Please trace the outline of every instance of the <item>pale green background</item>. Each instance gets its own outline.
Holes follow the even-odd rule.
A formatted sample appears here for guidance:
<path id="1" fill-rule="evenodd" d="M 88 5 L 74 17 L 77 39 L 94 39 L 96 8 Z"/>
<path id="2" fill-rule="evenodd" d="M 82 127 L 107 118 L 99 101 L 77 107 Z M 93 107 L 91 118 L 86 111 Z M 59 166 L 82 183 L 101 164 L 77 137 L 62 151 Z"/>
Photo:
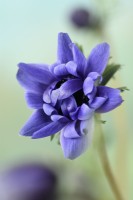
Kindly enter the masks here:
<path id="1" fill-rule="evenodd" d="M 55 140 L 52 144 L 48 138 L 37 140 L 33 140 L 18 135 L 19 130 L 32 112 L 27 107 L 24 98 L 24 91 L 18 84 L 16 80 L 17 63 L 21 62 L 39 62 L 50 63 L 54 62 L 56 58 L 57 36 L 58 32 L 68 32 L 73 41 L 83 45 L 87 57 L 90 51 L 98 42 L 107 41 L 111 46 L 111 53 L 114 61 L 122 64 L 122 71 L 118 73 L 119 83 L 115 87 L 124 86 L 130 87 L 130 91 L 123 95 L 125 100 L 123 107 L 123 114 L 126 120 L 125 125 L 128 129 L 125 128 L 126 135 L 127 133 L 129 150 L 127 156 L 130 181 L 129 188 L 132 188 L 133 180 L 132 148 L 133 142 L 132 130 L 133 128 L 132 116 L 133 110 L 133 96 L 132 92 L 133 86 L 133 34 L 133 0 L 122 0 L 117 2 L 115 6 L 110 9 L 108 8 L 112 1 L 97 0 L 98 4 L 94 1 L 80 0 L 51 0 L 47 1 L 43 0 L 10 0 L 0 0 L 0 162 L 1 166 L 5 166 L 17 161 L 29 158 L 31 159 L 52 160 L 65 163 L 74 168 L 78 166 L 84 169 L 89 169 L 91 174 L 93 171 L 93 162 L 96 163 L 93 153 L 88 151 L 74 162 L 64 159 L 60 146 L 57 145 Z M 73 7 L 80 5 L 88 7 L 90 6 L 94 7 L 97 6 L 97 9 L 102 10 L 105 2 L 108 4 L 107 11 L 110 15 L 105 28 L 105 34 L 103 38 L 96 36 L 93 32 L 87 33 L 77 30 L 69 23 L 68 16 Z M 114 130 L 113 125 L 112 114 L 110 113 L 104 115 L 104 119 L 108 121 L 105 126 L 105 130 Z M 114 139 L 110 148 L 110 152 L 113 152 L 113 146 Z M 112 113 L 117 114 L 118 109 Z"/>

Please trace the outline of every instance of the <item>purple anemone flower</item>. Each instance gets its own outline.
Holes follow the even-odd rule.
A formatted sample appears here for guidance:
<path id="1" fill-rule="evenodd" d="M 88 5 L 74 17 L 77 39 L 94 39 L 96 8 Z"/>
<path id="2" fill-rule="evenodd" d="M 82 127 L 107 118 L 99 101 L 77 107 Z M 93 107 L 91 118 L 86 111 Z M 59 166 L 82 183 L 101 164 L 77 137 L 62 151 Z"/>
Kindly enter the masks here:
<path id="1" fill-rule="evenodd" d="M 77 27 L 78 28 L 82 29 L 83 28 L 87 28 L 92 29 L 97 28 L 99 27 L 101 23 L 100 18 L 97 18 L 99 17 L 95 14 L 97 13 L 93 13 L 89 10 L 85 8 L 77 8 L 73 9 L 73 10 L 70 15 L 70 19 L 73 25 Z"/>
<path id="2" fill-rule="evenodd" d="M 53 200 L 57 199 L 56 196 L 57 177 L 54 171 L 52 170 L 48 167 L 42 164 L 36 163 L 28 163 L 26 164 L 22 164 L 14 167 L 6 171 L 1 175 L 0 180 L 0 199 L 3 200 Z"/>
<path id="3" fill-rule="evenodd" d="M 102 75 L 107 65 L 110 54 L 110 48 L 107 43 L 103 43 L 96 46 L 91 52 L 87 60 L 78 47 L 74 44 L 66 33 L 59 33 L 58 38 L 58 43 L 57 60 L 53 65 L 39 64 L 33 64 L 19 63 L 19 69 L 17 75 L 18 82 L 26 89 L 26 100 L 29 106 L 36 110 L 21 130 L 20 135 L 29 136 L 35 139 L 50 136 L 60 131 L 61 131 L 60 138 L 60 143 L 66 158 L 73 159 L 81 155 L 91 143 L 93 128 L 93 117 L 95 112 L 104 113 L 114 109 L 122 103 L 122 99 L 120 95 L 120 90 L 100 85 L 102 79 Z"/>

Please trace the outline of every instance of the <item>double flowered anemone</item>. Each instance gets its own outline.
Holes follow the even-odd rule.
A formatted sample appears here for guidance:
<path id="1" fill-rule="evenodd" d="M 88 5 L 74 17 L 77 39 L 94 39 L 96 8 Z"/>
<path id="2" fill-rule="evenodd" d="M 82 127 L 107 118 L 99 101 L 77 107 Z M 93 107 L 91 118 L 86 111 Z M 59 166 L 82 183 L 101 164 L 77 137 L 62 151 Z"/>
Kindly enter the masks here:
<path id="1" fill-rule="evenodd" d="M 18 82 L 26 89 L 26 99 L 28 106 L 35 109 L 35 111 L 21 130 L 20 135 L 29 136 L 35 139 L 50 136 L 60 131 L 60 143 L 66 158 L 73 159 L 81 155 L 87 148 L 91 142 L 94 124 L 93 121 L 94 112 L 101 113 L 105 113 L 117 107 L 122 103 L 122 99 L 120 95 L 120 90 L 111 88 L 106 86 L 101 86 L 100 84 L 102 80 L 102 75 L 107 65 L 110 54 L 110 48 L 107 43 L 103 43 L 96 46 L 91 52 L 87 60 L 78 47 L 74 44 L 66 33 L 59 33 L 58 38 L 58 43 L 57 60 L 53 65 L 39 64 L 33 64 L 19 63 L 19 69 L 17 75 Z"/>

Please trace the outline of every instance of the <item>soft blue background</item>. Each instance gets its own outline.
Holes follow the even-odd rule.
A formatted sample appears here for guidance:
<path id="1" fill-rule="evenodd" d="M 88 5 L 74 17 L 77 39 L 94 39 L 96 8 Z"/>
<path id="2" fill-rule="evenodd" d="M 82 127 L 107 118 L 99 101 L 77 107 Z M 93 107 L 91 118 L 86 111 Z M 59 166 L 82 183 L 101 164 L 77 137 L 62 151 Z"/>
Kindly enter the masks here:
<path id="1" fill-rule="evenodd" d="M 31 112 L 27 107 L 24 98 L 24 91 L 20 87 L 16 81 L 17 63 L 22 62 L 41 62 L 50 63 L 54 62 L 56 58 L 57 36 L 58 32 L 68 32 L 73 41 L 83 45 L 87 57 L 90 51 L 98 42 L 107 41 L 111 46 L 111 53 L 114 61 L 122 64 L 122 71 L 117 74 L 119 81 L 114 83 L 115 87 L 126 86 L 132 90 L 124 95 L 125 102 L 121 111 L 117 110 L 105 115 L 104 118 L 109 120 L 105 126 L 105 130 L 114 130 L 113 125 L 113 115 L 117 115 L 117 122 L 121 123 L 118 126 L 120 127 L 123 117 L 117 113 L 119 112 L 125 116 L 125 125 L 123 124 L 125 134 L 127 138 L 129 150 L 127 155 L 128 159 L 128 165 L 130 180 L 130 188 L 133 183 L 132 160 L 132 143 L 133 138 L 132 133 L 133 125 L 132 121 L 133 105 L 133 93 L 132 95 L 133 82 L 133 14 L 132 10 L 133 6 L 133 0 L 123 0 L 119 1 L 111 8 L 112 1 L 96 0 L 98 1 L 77 0 L 57 0 L 53 1 L 37 0 L 10 0 L 0 0 L 0 160 L 1 166 L 9 165 L 17 160 L 21 160 L 26 158 L 46 160 L 53 160 L 63 162 L 74 167 L 78 165 L 80 167 L 84 169 L 89 169 L 93 174 L 93 165 L 96 162 L 93 153 L 89 152 L 89 151 L 75 161 L 73 162 L 65 160 L 64 159 L 61 149 L 55 142 L 50 143 L 49 139 L 33 140 L 18 135 L 20 127 L 25 123 Z M 99 13 L 104 7 L 110 15 L 105 28 L 105 35 L 101 38 L 92 32 L 86 33 L 73 28 L 68 19 L 70 12 L 74 6 L 97 7 Z M 109 152 L 113 152 L 113 141 Z M 88 166 L 87 159 L 91 161 Z"/>

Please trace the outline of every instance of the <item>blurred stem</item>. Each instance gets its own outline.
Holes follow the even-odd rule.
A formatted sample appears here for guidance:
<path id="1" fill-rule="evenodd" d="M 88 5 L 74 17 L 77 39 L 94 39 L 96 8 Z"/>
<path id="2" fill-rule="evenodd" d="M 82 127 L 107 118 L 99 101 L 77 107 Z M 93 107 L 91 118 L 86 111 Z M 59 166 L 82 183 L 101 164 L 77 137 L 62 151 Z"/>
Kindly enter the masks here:
<path id="1" fill-rule="evenodd" d="M 124 200 L 124 198 L 123 198 L 121 193 L 119 189 L 113 173 L 110 165 L 106 150 L 105 142 L 103 133 L 101 123 L 101 119 L 100 114 L 97 115 L 98 125 L 98 139 L 97 148 L 101 162 L 104 172 L 106 176 L 106 178 L 107 178 L 113 193 L 116 198 L 116 200 Z"/>

